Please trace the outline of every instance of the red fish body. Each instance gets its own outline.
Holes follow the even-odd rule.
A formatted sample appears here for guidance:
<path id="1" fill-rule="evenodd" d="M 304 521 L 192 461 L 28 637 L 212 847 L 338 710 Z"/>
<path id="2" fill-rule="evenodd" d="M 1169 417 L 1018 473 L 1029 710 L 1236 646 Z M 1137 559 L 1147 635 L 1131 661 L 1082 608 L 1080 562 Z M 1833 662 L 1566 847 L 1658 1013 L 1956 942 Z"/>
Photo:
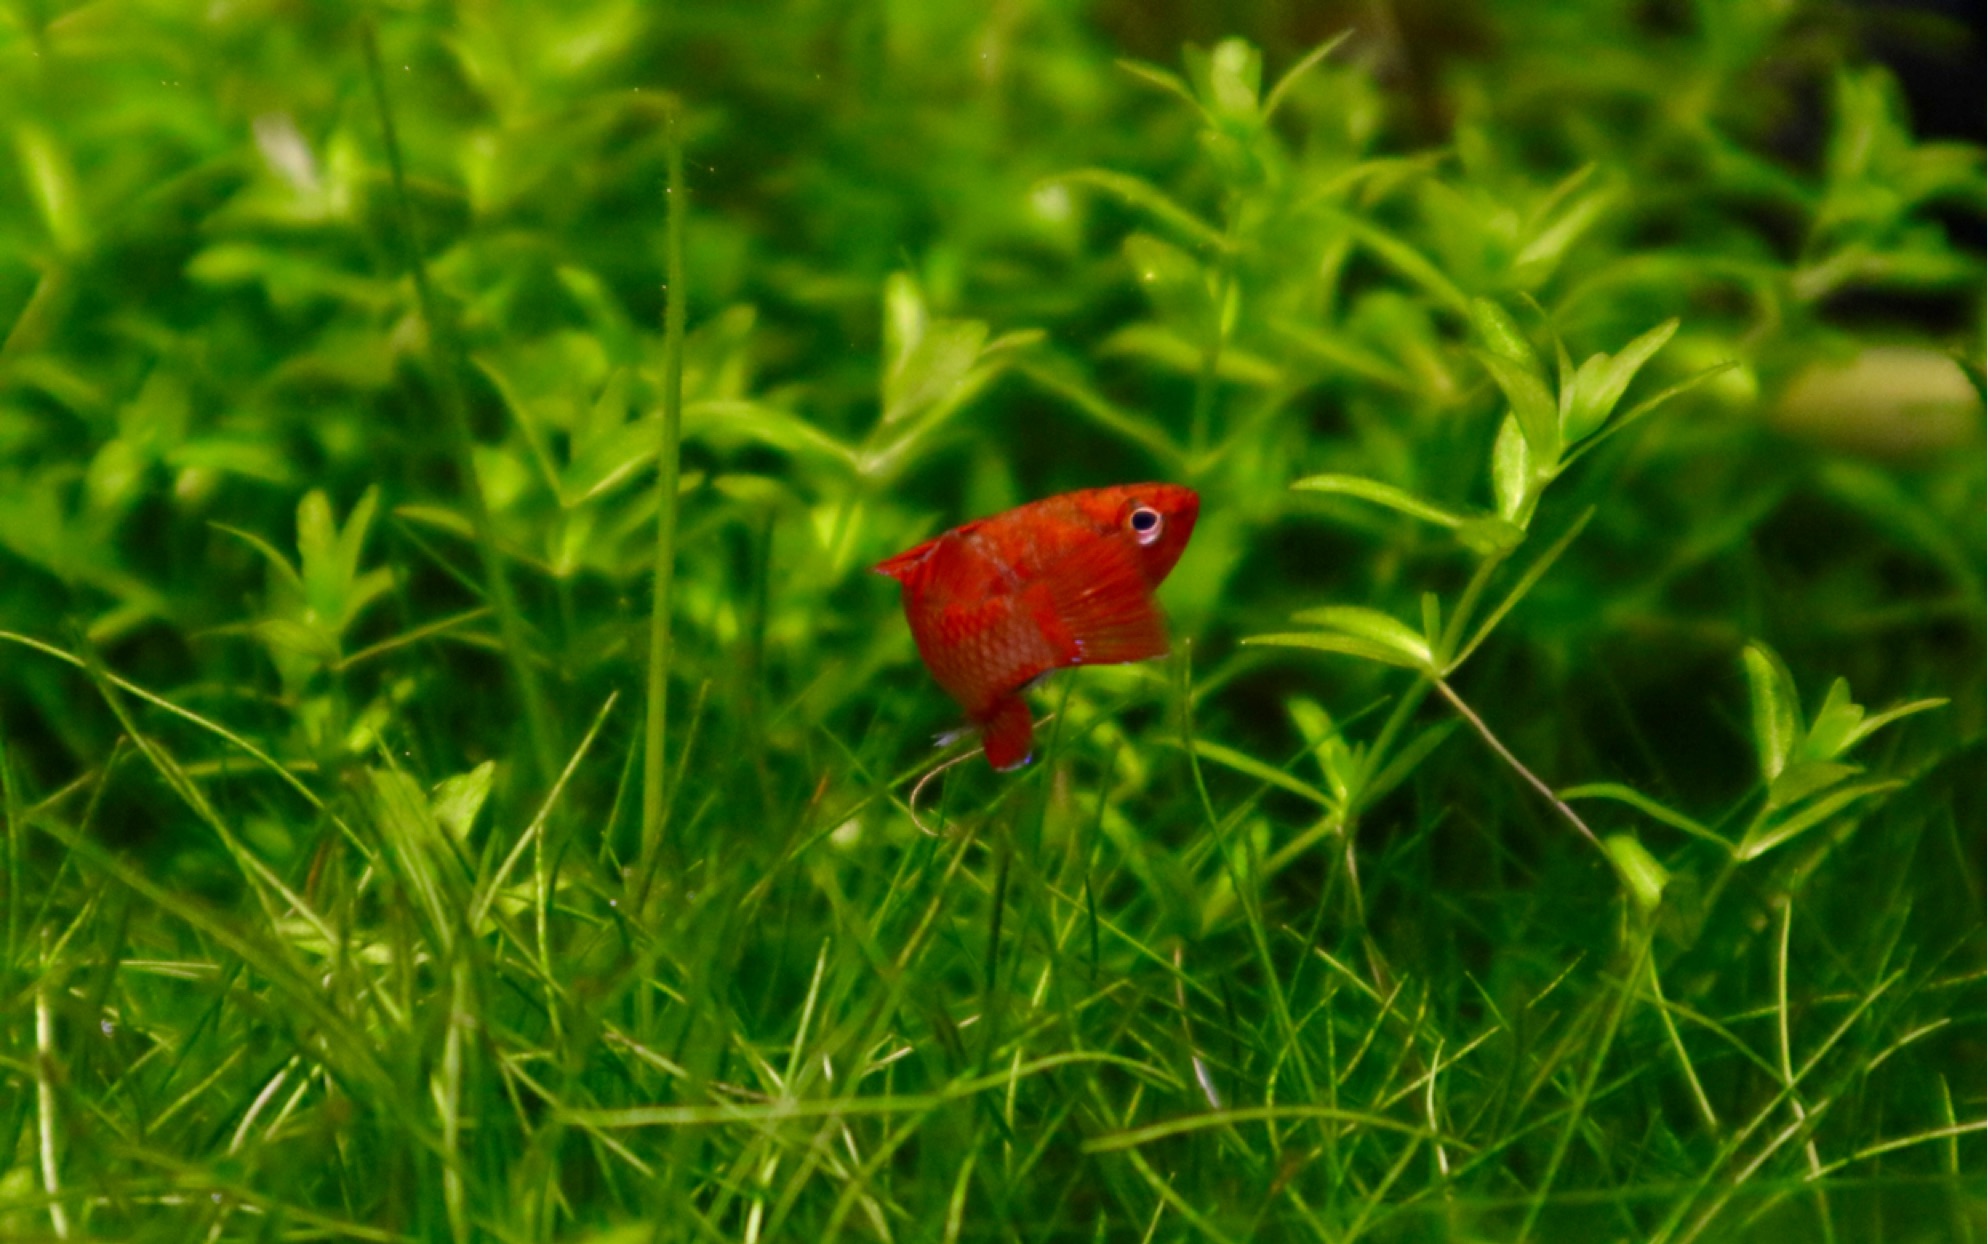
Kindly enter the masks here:
<path id="1" fill-rule="evenodd" d="M 1018 768 L 1031 758 L 1032 720 L 1021 690 L 1042 675 L 1067 666 L 1138 661 L 1165 655 L 1169 642 L 1153 593 L 1181 556 L 1198 517 L 1199 495 L 1184 486 L 1154 483 L 1092 489 L 1050 497 L 954 529 L 876 565 L 875 570 L 899 581 L 910 628 L 927 669 L 981 731 L 988 761 L 997 771 Z"/>

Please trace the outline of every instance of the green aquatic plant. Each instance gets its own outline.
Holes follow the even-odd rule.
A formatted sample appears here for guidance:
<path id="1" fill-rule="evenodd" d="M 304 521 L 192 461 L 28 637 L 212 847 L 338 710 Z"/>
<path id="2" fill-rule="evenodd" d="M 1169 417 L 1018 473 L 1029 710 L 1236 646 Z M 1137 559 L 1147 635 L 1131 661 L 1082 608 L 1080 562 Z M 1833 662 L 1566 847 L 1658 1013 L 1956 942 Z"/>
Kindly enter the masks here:
<path id="1" fill-rule="evenodd" d="M 23 6 L 0 29 L 0 1110 L 0 1237 L 71 1239 L 1614 1239 L 1982 1239 L 1983 679 L 1981 148 L 1879 63 L 1861 11 L 1816 4 L 1382 6 L 1342 31 L 1290 6 L 645 6 L 588 0 L 565 6 Z M 1169 662 L 1068 672 L 1041 693 L 1037 763 L 1010 777 L 936 766 L 952 709 L 923 673 L 877 560 L 957 523 L 1043 494 L 1149 477 L 1193 485 L 1204 500 L 1192 546 L 1160 594 L 1176 643 Z M 1932 53 L 1967 42 L 1930 19 L 1906 32 Z"/>

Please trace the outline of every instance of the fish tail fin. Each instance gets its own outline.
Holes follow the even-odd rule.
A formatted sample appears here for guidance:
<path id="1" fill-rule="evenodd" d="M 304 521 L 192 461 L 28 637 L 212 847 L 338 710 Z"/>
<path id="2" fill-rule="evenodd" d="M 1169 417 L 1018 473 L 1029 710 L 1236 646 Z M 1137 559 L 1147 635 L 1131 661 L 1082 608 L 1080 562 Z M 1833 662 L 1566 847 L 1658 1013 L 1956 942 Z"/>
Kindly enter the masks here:
<path id="1" fill-rule="evenodd" d="M 1011 695 L 997 702 L 986 717 L 980 720 L 983 744 L 987 758 L 993 769 L 1005 772 L 1026 765 L 1032 757 L 1032 717 L 1027 704 L 1020 695 Z"/>

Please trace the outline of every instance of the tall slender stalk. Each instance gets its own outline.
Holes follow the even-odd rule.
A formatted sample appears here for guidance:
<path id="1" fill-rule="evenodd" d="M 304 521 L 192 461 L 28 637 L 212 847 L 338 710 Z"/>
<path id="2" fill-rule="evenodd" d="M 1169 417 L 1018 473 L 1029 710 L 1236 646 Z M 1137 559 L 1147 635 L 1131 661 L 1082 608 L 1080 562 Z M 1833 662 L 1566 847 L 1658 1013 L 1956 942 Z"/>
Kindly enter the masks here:
<path id="1" fill-rule="evenodd" d="M 666 812 L 666 754 L 668 683 L 672 654 L 672 600 L 678 507 L 683 353 L 687 290 L 684 272 L 684 237 L 687 206 L 679 109 L 673 105 L 667 117 L 666 293 L 663 385 L 659 415 L 658 523 L 654 566 L 644 764 L 644 792 L 640 860 L 644 891 L 661 840 Z"/>
<path id="2" fill-rule="evenodd" d="M 24 892 L 25 827 L 22 823 L 23 802 L 14 782 L 11 762 L 4 735 L 0 733 L 0 820 L 4 820 L 6 829 L 5 900 L 7 909 L 4 960 L 0 960 L 0 987 L 4 987 L 19 962 L 27 901 Z"/>
<path id="3" fill-rule="evenodd" d="M 537 777 L 548 781 L 559 769 L 549 715 L 527 644 L 526 629 L 504 569 L 487 500 L 474 466 L 473 442 L 460 375 L 461 352 L 453 318 L 434 293 L 428 275 L 407 190 L 403 164 L 373 23 L 369 19 L 361 25 L 363 50 L 379 116 L 399 220 L 399 237 L 430 342 L 447 436 L 483 566 L 486 591 L 496 614 L 502 645 L 526 719 Z"/>

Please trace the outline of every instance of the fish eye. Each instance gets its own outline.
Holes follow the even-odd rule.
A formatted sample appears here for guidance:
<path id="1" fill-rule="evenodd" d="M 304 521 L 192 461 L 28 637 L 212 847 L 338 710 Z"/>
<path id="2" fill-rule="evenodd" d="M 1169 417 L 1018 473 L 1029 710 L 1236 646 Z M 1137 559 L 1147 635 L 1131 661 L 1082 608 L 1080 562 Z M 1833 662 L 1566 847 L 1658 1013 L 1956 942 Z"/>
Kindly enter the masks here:
<path id="1" fill-rule="evenodd" d="M 1156 510 L 1146 506 L 1140 506 L 1131 513 L 1128 519 L 1128 524 L 1140 544 L 1150 544 L 1159 538 L 1163 528 L 1163 516 Z"/>

